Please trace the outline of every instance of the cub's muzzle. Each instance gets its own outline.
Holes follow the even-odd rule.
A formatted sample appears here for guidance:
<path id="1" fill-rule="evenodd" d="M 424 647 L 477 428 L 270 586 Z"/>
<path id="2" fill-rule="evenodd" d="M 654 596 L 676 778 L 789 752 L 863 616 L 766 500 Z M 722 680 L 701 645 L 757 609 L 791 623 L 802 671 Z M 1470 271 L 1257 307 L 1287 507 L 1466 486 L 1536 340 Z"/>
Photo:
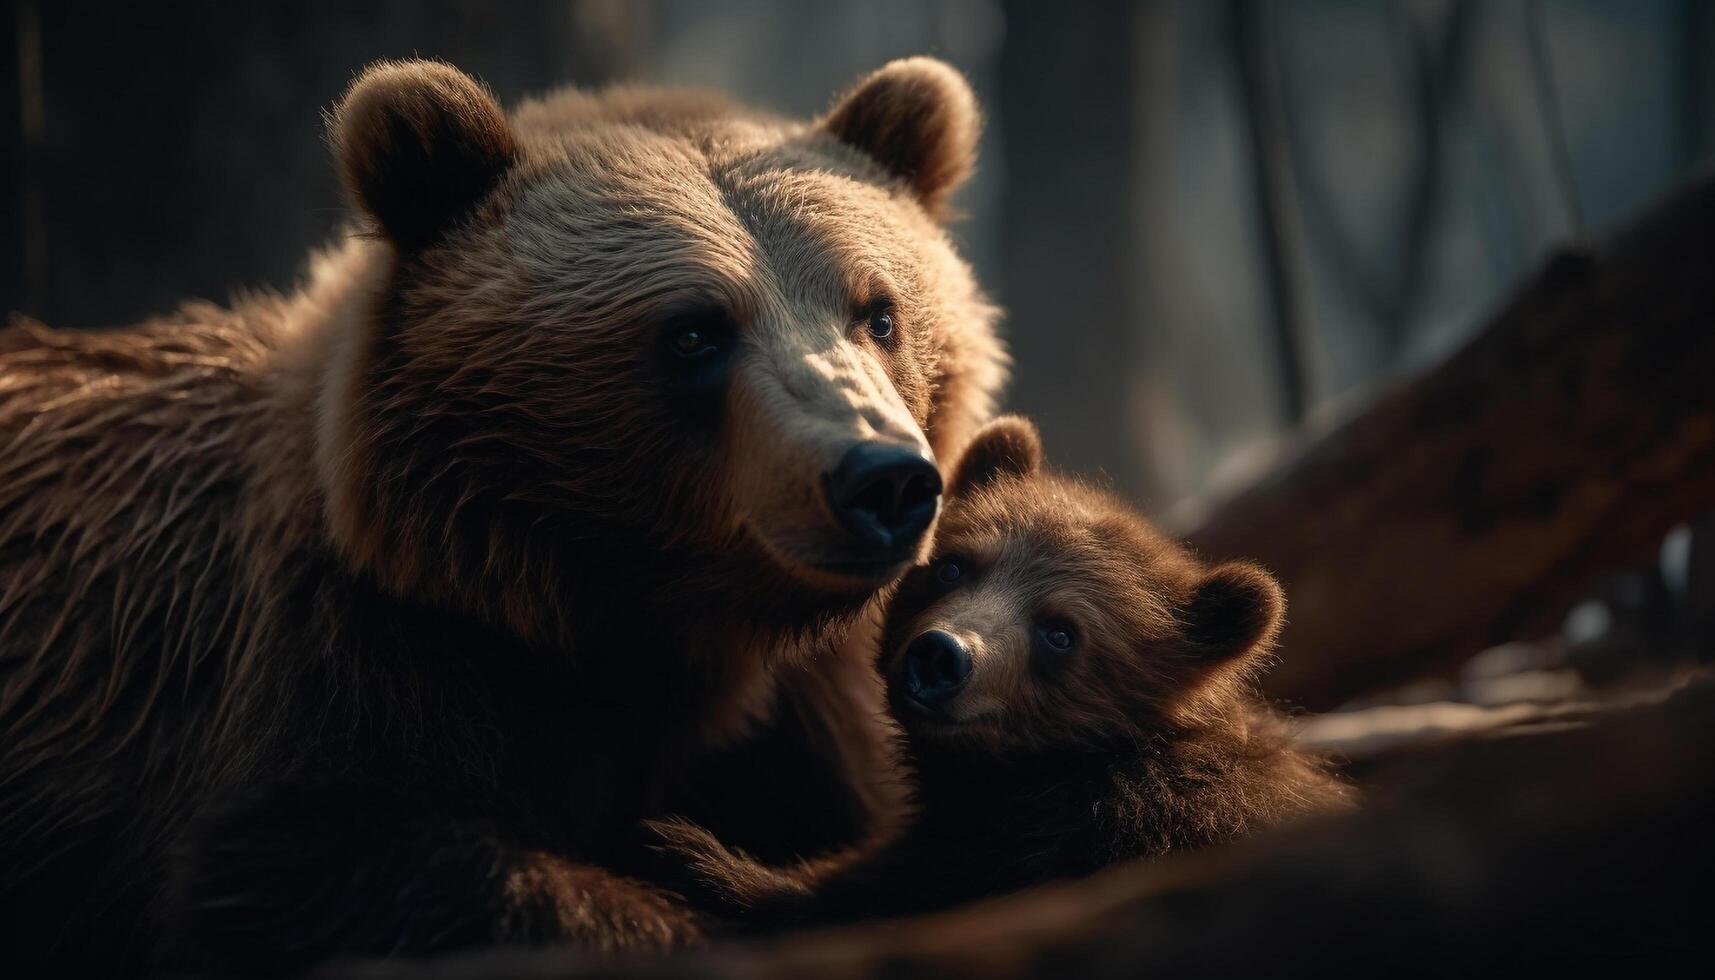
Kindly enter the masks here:
<path id="1" fill-rule="evenodd" d="M 930 630 L 915 638 L 906 649 L 902 669 L 902 686 L 907 697 L 921 707 L 932 710 L 938 708 L 964 687 L 972 672 L 971 654 L 957 638 L 942 630 Z"/>

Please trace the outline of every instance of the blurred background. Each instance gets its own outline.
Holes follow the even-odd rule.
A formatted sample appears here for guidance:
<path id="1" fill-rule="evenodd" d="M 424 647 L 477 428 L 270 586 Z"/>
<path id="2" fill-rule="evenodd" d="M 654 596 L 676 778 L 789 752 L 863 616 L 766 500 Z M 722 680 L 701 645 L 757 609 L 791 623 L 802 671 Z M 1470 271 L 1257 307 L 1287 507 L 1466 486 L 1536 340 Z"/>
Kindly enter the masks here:
<path id="1" fill-rule="evenodd" d="M 1009 407 L 1037 416 L 1057 461 L 1106 476 L 1158 512 L 1244 465 L 1247 452 L 1303 420 L 1338 415 L 1389 378 L 1439 359 L 1462 340 L 1552 245 L 1605 229 L 1709 157 L 1715 88 L 1715 5 L 1694 0 L 1380 0 L 1047 2 L 1020 0 L 489 2 L 485 0 L 305 0 L 291 4 L 13 0 L 0 121 L 13 148 L 5 157 L 0 306 L 65 327 L 119 324 L 169 309 L 182 299 L 293 285 L 309 248 L 329 238 L 344 216 L 319 117 L 365 62 L 409 55 L 441 57 L 481 76 L 508 102 L 560 85 L 633 81 L 714 87 L 787 114 L 815 114 L 856 77 L 894 56 L 932 52 L 968 73 L 990 118 L 978 176 L 963 194 L 955 235 L 1003 305 L 1018 367 Z"/>

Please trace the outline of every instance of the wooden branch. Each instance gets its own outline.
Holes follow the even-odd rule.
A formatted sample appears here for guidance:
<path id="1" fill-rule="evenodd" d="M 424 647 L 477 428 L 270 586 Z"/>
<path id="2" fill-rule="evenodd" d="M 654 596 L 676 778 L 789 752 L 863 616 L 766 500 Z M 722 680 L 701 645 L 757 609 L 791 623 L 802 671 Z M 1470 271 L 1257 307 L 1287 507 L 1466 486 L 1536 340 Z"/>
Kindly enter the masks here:
<path id="1" fill-rule="evenodd" d="M 1272 568 L 1285 584 L 1291 605 L 1281 662 L 1268 679 L 1268 692 L 1318 711 L 1384 685 L 1455 667 L 1469 655 L 1495 642 L 1550 632 L 1605 572 L 1653 556 L 1668 529 L 1715 507 L 1715 180 L 1704 180 L 1672 195 L 1641 221 L 1601 248 L 1563 250 L 1475 339 L 1441 365 L 1377 399 L 1362 414 L 1302 447 L 1265 478 L 1211 508 L 1189 536 L 1210 557 L 1251 557 Z"/>
<path id="2" fill-rule="evenodd" d="M 1714 909 L 1715 834 L 1715 682 L 1704 675 L 1661 705 L 1621 712 L 1589 727 L 1509 738 L 1485 738 L 1427 749 L 1377 776 L 1368 807 L 1333 821 L 1283 830 L 1231 848 L 1109 872 L 1087 881 L 909 921 L 671 959 L 606 961 L 566 952 L 490 952 L 428 964 L 379 964 L 336 976 L 430 980 L 619 977 L 644 978 L 1094 977 L 1275 975 L 1305 972 L 1435 975 L 1623 963 L 1627 972 L 1652 972 L 1707 948 L 1707 924 Z"/>

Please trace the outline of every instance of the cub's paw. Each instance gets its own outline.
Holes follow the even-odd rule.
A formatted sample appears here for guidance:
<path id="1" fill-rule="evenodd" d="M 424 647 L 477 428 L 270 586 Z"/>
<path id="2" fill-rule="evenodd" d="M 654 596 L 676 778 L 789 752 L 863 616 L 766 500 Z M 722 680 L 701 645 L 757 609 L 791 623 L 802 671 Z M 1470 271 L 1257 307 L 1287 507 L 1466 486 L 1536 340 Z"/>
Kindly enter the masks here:
<path id="1" fill-rule="evenodd" d="M 652 847 L 677 869 L 676 883 L 691 902 L 727 914 L 742 914 L 763 906 L 787 903 L 808 897 L 811 891 L 808 870 L 803 866 L 773 867 L 763 864 L 742 851 L 729 849 L 702 826 L 680 818 L 646 821 L 645 828 L 660 841 Z"/>

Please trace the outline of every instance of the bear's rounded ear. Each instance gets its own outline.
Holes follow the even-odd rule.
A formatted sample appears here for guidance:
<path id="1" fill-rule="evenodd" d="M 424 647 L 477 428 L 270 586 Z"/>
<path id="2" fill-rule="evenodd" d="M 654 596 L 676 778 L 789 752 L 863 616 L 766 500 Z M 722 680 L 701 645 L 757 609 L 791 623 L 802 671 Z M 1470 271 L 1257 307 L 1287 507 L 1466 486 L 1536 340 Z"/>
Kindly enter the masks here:
<path id="1" fill-rule="evenodd" d="M 1005 476 L 1029 477 L 1035 474 L 1042 468 L 1043 452 L 1040 437 L 1035 426 L 1024 417 L 1008 415 L 996 418 L 979 430 L 960 458 L 946 491 L 949 497 L 957 497 Z"/>
<path id="2" fill-rule="evenodd" d="M 372 64 L 353 83 L 330 116 L 329 133 L 348 193 L 388 238 L 407 251 L 427 246 L 459 218 L 471 212 L 512 163 L 517 151 L 513 132 L 504 111 L 485 87 L 452 66 L 415 59 Z"/>
<path id="3" fill-rule="evenodd" d="M 1207 571 L 1192 593 L 1183 614 L 1187 639 L 1205 662 L 1216 664 L 1269 648 L 1284 622 L 1285 600 L 1283 591 L 1273 576 L 1261 567 L 1247 562 L 1228 562 Z"/>
<path id="4" fill-rule="evenodd" d="M 927 210 L 939 217 L 947 198 L 971 175 L 982 121 L 973 92 L 962 75 L 945 62 L 924 56 L 895 60 L 869 75 L 837 103 L 820 125 L 841 141 L 866 153 L 911 186 Z"/>

